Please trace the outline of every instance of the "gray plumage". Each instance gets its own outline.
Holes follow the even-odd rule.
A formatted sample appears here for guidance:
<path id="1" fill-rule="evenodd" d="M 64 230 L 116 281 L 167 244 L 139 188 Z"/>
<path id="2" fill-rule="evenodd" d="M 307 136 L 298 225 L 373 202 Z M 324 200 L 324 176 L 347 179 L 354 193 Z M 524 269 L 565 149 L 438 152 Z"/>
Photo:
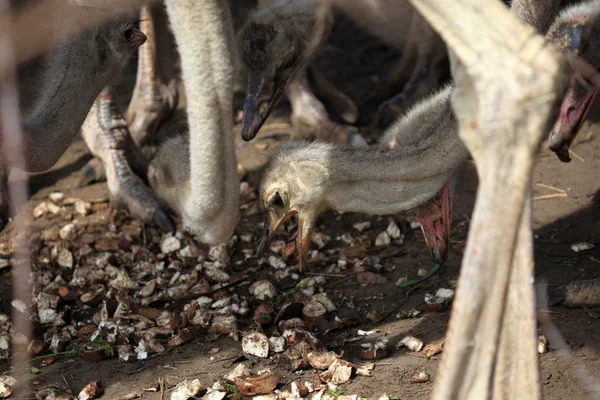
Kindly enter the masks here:
<path id="1" fill-rule="evenodd" d="M 319 213 L 327 209 L 374 214 L 392 214 L 410 210 L 422 204 L 437 194 L 469 153 L 458 136 L 458 126 L 450 107 L 449 99 L 452 88 L 448 86 L 416 105 L 386 131 L 380 146 L 363 149 L 344 147 L 323 143 L 292 142 L 283 144 L 274 154 L 265 173 L 261 187 L 262 200 L 266 205 L 272 196 L 278 193 L 288 201 L 287 207 L 307 207 Z"/>

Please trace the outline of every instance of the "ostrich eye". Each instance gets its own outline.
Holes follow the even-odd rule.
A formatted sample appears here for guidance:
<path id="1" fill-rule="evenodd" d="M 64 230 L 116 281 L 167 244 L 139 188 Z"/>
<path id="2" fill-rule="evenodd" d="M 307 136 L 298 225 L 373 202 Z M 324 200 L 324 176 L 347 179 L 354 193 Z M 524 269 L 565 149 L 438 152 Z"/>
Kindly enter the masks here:
<path id="1" fill-rule="evenodd" d="M 283 200 L 278 192 L 270 199 L 269 204 L 273 206 L 282 207 L 284 206 L 283 201 Z"/>
<path id="2" fill-rule="evenodd" d="M 131 37 L 133 33 L 132 28 L 130 28 L 124 31 L 124 36 L 126 40 L 130 40 Z"/>

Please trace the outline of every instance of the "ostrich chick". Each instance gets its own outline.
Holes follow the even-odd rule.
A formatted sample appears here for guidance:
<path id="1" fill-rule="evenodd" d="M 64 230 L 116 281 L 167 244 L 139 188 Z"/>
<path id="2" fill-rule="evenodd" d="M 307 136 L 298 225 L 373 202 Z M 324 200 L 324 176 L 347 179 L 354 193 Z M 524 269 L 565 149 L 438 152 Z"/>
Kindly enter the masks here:
<path id="1" fill-rule="evenodd" d="M 458 135 L 458 125 L 449 103 L 451 89 L 449 85 L 433 96 L 418 103 L 410 111 L 387 130 L 382 140 L 383 147 L 362 149 L 351 148 L 322 143 L 285 143 L 275 153 L 267 168 L 261 185 L 260 194 L 267 213 L 262 240 L 257 251 L 258 255 L 266 249 L 276 229 L 296 214 L 298 219 L 297 247 L 299 252 L 300 271 L 306 267 L 311 232 L 319 215 L 327 210 L 383 215 L 415 211 L 420 220 L 426 242 L 435 261 L 442 264 L 446 258 L 451 224 L 449 182 L 453 173 L 469 154 Z"/>
<path id="2" fill-rule="evenodd" d="M 325 107 L 313 92 L 313 87 L 347 123 L 354 123 L 357 118 L 357 110 L 355 104 L 349 98 L 339 91 L 316 70 L 308 65 L 315 50 L 311 42 L 317 18 L 317 2 L 313 0 L 280 0 L 275 2 L 263 1 L 263 7 L 250 15 L 249 20 L 238 34 L 241 57 L 247 69 L 247 85 L 241 131 L 242 138 L 247 141 L 254 138 L 278 102 L 286 93 L 292 107 L 292 123 L 297 135 L 303 137 L 316 136 L 322 139 L 349 142 L 364 142 L 350 126 L 340 125 L 330 120 Z"/>
<path id="3" fill-rule="evenodd" d="M 600 0 L 592 0 L 565 8 L 559 15 L 549 29 L 545 38 L 562 52 L 578 56 L 596 68 L 600 68 L 600 12 Z M 592 84 L 587 82 L 581 76 L 575 75 L 572 78 L 562 102 L 559 116 L 550 133 L 550 149 L 555 152 L 561 161 L 570 163 L 569 148 L 586 119 L 595 99 L 599 89 Z"/>

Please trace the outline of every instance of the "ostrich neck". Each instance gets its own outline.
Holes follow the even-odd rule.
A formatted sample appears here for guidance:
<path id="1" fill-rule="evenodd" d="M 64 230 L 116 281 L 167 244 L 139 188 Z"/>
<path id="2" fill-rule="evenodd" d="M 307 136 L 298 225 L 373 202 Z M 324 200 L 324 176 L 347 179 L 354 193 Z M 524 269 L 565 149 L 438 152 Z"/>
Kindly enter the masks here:
<path id="1" fill-rule="evenodd" d="M 452 141 L 437 143 L 439 151 L 411 152 L 392 149 L 385 151 L 345 152 L 338 154 L 333 154 L 327 164 L 330 175 L 325 196 L 331 208 L 343 212 L 356 212 L 372 214 L 392 214 L 411 210 L 424 203 L 436 195 L 448 181 L 455 170 L 467 156 L 460 143 Z"/>
<path id="2" fill-rule="evenodd" d="M 384 182 L 389 181 L 415 181 L 419 182 L 442 175 L 448 176 L 462 163 L 469 153 L 458 135 L 458 123 L 452 111 L 449 98 L 452 87 L 448 87 L 420 103 L 401 118 L 384 133 L 379 147 L 373 147 L 365 149 L 345 148 L 330 146 L 325 157 L 333 179 L 337 182 L 352 182 L 368 180 Z"/>
<path id="3" fill-rule="evenodd" d="M 105 80 L 99 80 L 97 76 L 86 73 L 92 69 L 77 65 L 77 59 L 73 54 L 68 54 L 69 58 L 61 57 L 51 64 L 47 77 L 48 84 L 33 111 L 24 121 L 25 127 L 37 134 L 47 135 L 49 130 L 56 131 L 59 136 L 73 136 L 82 124 L 98 94 L 106 84 Z M 84 86 L 88 88 L 93 86 L 93 89 L 81 90 Z"/>
<path id="4" fill-rule="evenodd" d="M 103 88 L 107 85 L 118 72 L 118 65 L 111 66 L 107 70 L 99 72 L 90 62 L 87 54 L 80 54 L 79 50 L 86 51 L 90 46 L 84 37 L 61 45 L 50 58 L 48 70 L 45 75 L 44 86 L 40 96 L 30 113 L 24 116 L 22 126 L 24 133 L 24 143 L 28 156 L 28 169 L 32 171 L 39 171 L 36 160 L 51 159 L 57 160 L 70 144 L 85 120 L 94 101 Z"/>
<path id="5" fill-rule="evenodd" d="M 458 135 L 458 125 L 449 103 L 450 87 L 417 106 L 387 131 L 382 140 L 384 146 L 366 149 L 340 148 L 335 146 L 321 145 L 323 149 L 317 156 L 330 174 L 324 192 L 327 202 L 334 210 L 375 214 L 389 214 L 410 210 L 430 199 L 438 193 L 454 172 L 467 157 L 468 152 Z"/>

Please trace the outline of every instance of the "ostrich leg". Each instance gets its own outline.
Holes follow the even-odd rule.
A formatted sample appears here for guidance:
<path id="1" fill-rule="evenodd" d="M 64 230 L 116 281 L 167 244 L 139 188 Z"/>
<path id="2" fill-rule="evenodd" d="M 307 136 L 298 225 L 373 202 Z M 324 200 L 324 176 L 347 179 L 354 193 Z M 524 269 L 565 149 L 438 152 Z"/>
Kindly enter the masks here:
<path id="1" fill-rule="evenodd" d="M 456 2 L 442 2 L 434 0 L 410 0 L 413 4 L 440 34 L 451 50 L 452 70 L 456 85 L 451 101 L 459 122 L 461 137 L 470 151 L 477 166 L 480 183 L 449 328 L 447 343 L 433 395 L 433 399 L 539 399 L 541 395 L 537 355 L 532 252 L 530 187 L 535 155 L 556 111 L 565 88 L 566 66 L 558 53 L 545 44 L 542 37 L 535 34 L 534 29 L 516 18 L 497 0 L 460 0 Z M 519 352 L 513 347 L 519 342 Z"/>
<path id="2" fill-rule="evenodd" d="M 139 176 L 146 173 L 148 164 L 146 159 L 134 143 L 125 120 L 118 111 L 109 87 L 102 92 L 94 104 L 82 128 L 82 134 L 90 150 L 101 162 L 106 173 L 107 181 L 112 203 L 125 208 L 148 223 L 153 223 L 166 230 L 172 230 L 173 226 L 167 214 L 163 209 L 161 204 L 149 187 L 145 185 Z"/>
<path id="3" fill-rule="evenodd" d="M 227 0 L 165 0 L 166 7 L 181 57 L 182 76 L 187 96 L 187 111 L 190 133 L 191 197 L 182 200 L 182 219 L 185 227 L 198 235 L 199 239 L 206 243 L 223 243 L 232 235 L 238 215 L 239 193 L 239 182 L 234 144 L 232 113 L 234 68 L 238 63 L 229 6 Z"/>
<path id="4" fill-rule="evenodd" d="M 145 33 L 149 40 L 138 49 L 138 63 L 136 83 L 126 115 L 133 142 L 128 142 L 128 146 L 134 143 L 140 148 L 148 144 L 153 138 L 153 134 L 162 122 L 170 117 L 175 109 L 178 98 L 174 79 L 175 75 L 173 61 L 175 57 L 172 47 L 169 42 L 168 25 L 166 13 L 162 5 L 156 6 L 142 6 L 140 13 L 140 30 Z M 82 186 L 106 179 L 104 167 L 98 158 L 93 158 L 81 171 L 79 176 L 78 185 Z M 161 56 L 159 61 L 156 56 L 158 52 Z M 136 152 L 137 148 L 130 151 Z"/>
<path id="5" fill-rule="evenodd" d="M 139 61 L 135 88 L 126 115 L 130 131 L 136 144 L 140 147 L 146 145 L 161 122 L 170 117 L 175 109 L 178 98 L 175 83 L 175 72 L 173 66 L 176 55 L 171 44 L 168 29 L 168 19 L 163 4 L 142 7 L 140 15 L 140 30 L 148 35 L 148 40 L 145 46 L 141 46 L 139 50 Z M 160 59 L 157 59 L 157 54 L 160 54 Z"/>

